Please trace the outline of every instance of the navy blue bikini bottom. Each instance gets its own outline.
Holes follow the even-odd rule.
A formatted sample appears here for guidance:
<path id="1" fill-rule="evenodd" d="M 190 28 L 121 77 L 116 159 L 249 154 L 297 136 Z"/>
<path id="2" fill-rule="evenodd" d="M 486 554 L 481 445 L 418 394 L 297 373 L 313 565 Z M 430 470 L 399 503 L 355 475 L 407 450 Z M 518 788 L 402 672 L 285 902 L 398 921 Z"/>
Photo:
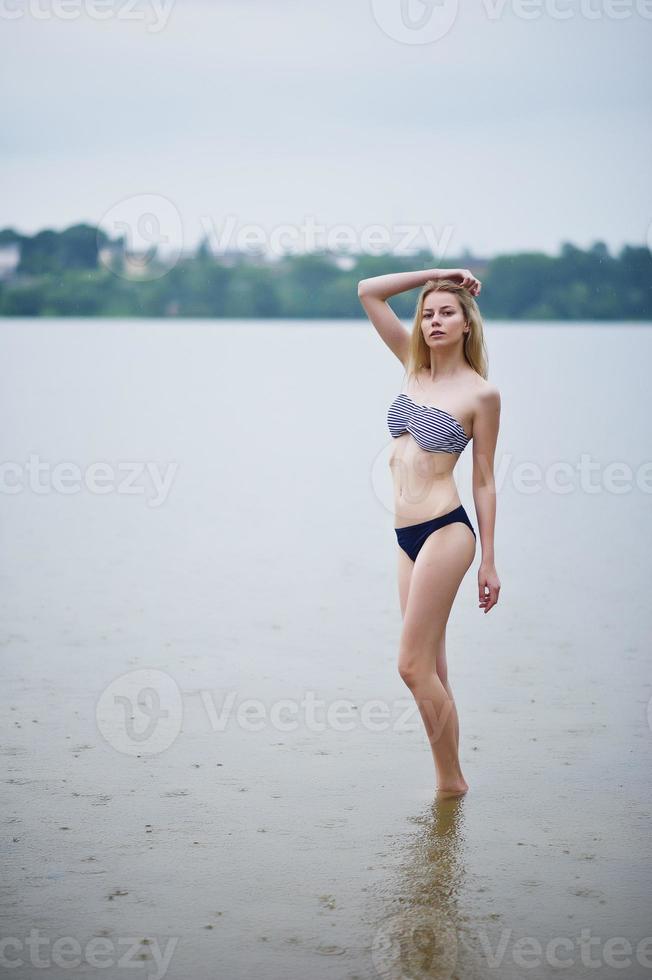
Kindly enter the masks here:
<path id="1" fill-rule="evenodd" d="M 438 529 L 446 525 L 457 522 L 465 523 L 471 530 L 477 540 L 475 531 L 464 507 L 461 505 L 454 510 L 427 521 L 395 529 L 396 534 L 399 545 L 414 562 L 420 550 L 428 536 Z"/>

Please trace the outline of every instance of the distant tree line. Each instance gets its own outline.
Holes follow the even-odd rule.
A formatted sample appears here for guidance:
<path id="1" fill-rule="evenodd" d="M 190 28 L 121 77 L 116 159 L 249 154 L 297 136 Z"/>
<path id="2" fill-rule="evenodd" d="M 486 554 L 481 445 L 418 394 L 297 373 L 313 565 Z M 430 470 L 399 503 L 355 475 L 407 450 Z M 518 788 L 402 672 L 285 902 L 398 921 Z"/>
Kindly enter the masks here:
<path id="1" fill-rule="evenodd" d="M 611 255 L 604 242 L 597 242 L 585 251 L 565 242 L 556 257 L 538 251 L 503 255 L 481 260 L 468 255 L 438 261 L 426 250 L 407 256 L 337 253 L 321 251 L 272 259 L 246 253 L 212 254 L 206 242 L 166 268 L 164 256 L 130 257 L 121 241 L 111 241 L 102 231 L 82 223 L 60 232 L 46 230 L 30 237 L 9 229 L 0 230 L 0 316 L 35 316 L 289 318 L 355 318 L 363 316 L 357 296 L 358 280 L 390 272 L 438 266 L 469 268 L 484 283 L 479 303 L 486 318 L 546 320 L 652 320 L 652 256 L 646 247 L 624 246 L 618 255 Z M 399 316 L 409 320 L 414 311 L 417 290 L 393 297 L 390 302 Z M 1 257 L 10 253 L 19 257 L 11 269 Z"/>

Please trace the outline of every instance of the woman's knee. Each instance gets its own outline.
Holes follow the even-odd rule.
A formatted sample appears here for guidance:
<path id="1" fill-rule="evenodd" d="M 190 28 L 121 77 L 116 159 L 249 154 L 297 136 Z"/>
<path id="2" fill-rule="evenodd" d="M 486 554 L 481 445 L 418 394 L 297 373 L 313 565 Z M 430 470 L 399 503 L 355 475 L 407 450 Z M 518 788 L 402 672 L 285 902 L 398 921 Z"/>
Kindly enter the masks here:
<path id="1" fill-rule="evenodd" d="M 415 663 L 408 659 L 399 658 L 398 665 L 398 671 L 400 676 L 406 685 L 410 688 L 414 687 L 416 685 L 419 672 Z"/>
<path id="2" fill-rule="evenodd" d="M 408 687 L 412 688 L 418 685 L 421 680 L 433 674 L 436 670 L 435 658 L 428 649 L 419 649 L 412 647 L 402 647 L 400 651 L 397 665 L 399 674 Z"/>
<path id="3" fill-rule="evenodd" d="M 399 667 L 399 673 L 406 686 L 414 693 L 422 686 L 423 682 L 427 679 L 427 675 L 419 669 L 408 666 L 403 668 Z"/>

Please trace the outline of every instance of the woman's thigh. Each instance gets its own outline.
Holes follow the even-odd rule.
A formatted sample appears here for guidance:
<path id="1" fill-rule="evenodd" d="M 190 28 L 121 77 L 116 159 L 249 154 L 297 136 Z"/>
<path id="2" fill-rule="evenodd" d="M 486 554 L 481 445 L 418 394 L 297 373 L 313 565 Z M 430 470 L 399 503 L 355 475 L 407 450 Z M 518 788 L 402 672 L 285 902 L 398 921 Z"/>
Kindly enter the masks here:
<path id="1" fill-rule="evenodd" d="M 433 663 L 443 641 L 446 625 L 455 596 L 464 577 L 474 559 L 476 542 L 471 530 L 464 523 L 454 523 L 435 530 L 425 541 L 414 563 L 405 554 L 405 559 L 411 567 L 409 574 L 404 564 L 399 564 L 399 588 L 402 594 L 403 629 L 401 639 L 402 656 L 426 656 Z"/>
<path id="2" fill-rule="evenodd" d="M 401 616 L 404 617 L 406 609 L 414 563 L 411 559 L 401 547 L 397 545 L 397 563 L 398 587 L 400 604 Z"/>

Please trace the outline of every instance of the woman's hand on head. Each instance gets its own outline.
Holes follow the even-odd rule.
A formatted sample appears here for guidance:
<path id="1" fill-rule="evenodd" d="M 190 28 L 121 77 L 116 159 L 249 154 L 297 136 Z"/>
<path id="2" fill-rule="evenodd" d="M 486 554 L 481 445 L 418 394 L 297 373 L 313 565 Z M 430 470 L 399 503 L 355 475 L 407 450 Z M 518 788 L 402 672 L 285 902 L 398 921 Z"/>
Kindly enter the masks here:
<path id="1" fill-rule="evenodd" d="M 468 269 L 454 269 L 452 270 L 442 270 L 443 278 L 450 279 L 465 288 L 474 296 L 480 293 L 482 286 L 480 280 L 475 277 Z"/>

